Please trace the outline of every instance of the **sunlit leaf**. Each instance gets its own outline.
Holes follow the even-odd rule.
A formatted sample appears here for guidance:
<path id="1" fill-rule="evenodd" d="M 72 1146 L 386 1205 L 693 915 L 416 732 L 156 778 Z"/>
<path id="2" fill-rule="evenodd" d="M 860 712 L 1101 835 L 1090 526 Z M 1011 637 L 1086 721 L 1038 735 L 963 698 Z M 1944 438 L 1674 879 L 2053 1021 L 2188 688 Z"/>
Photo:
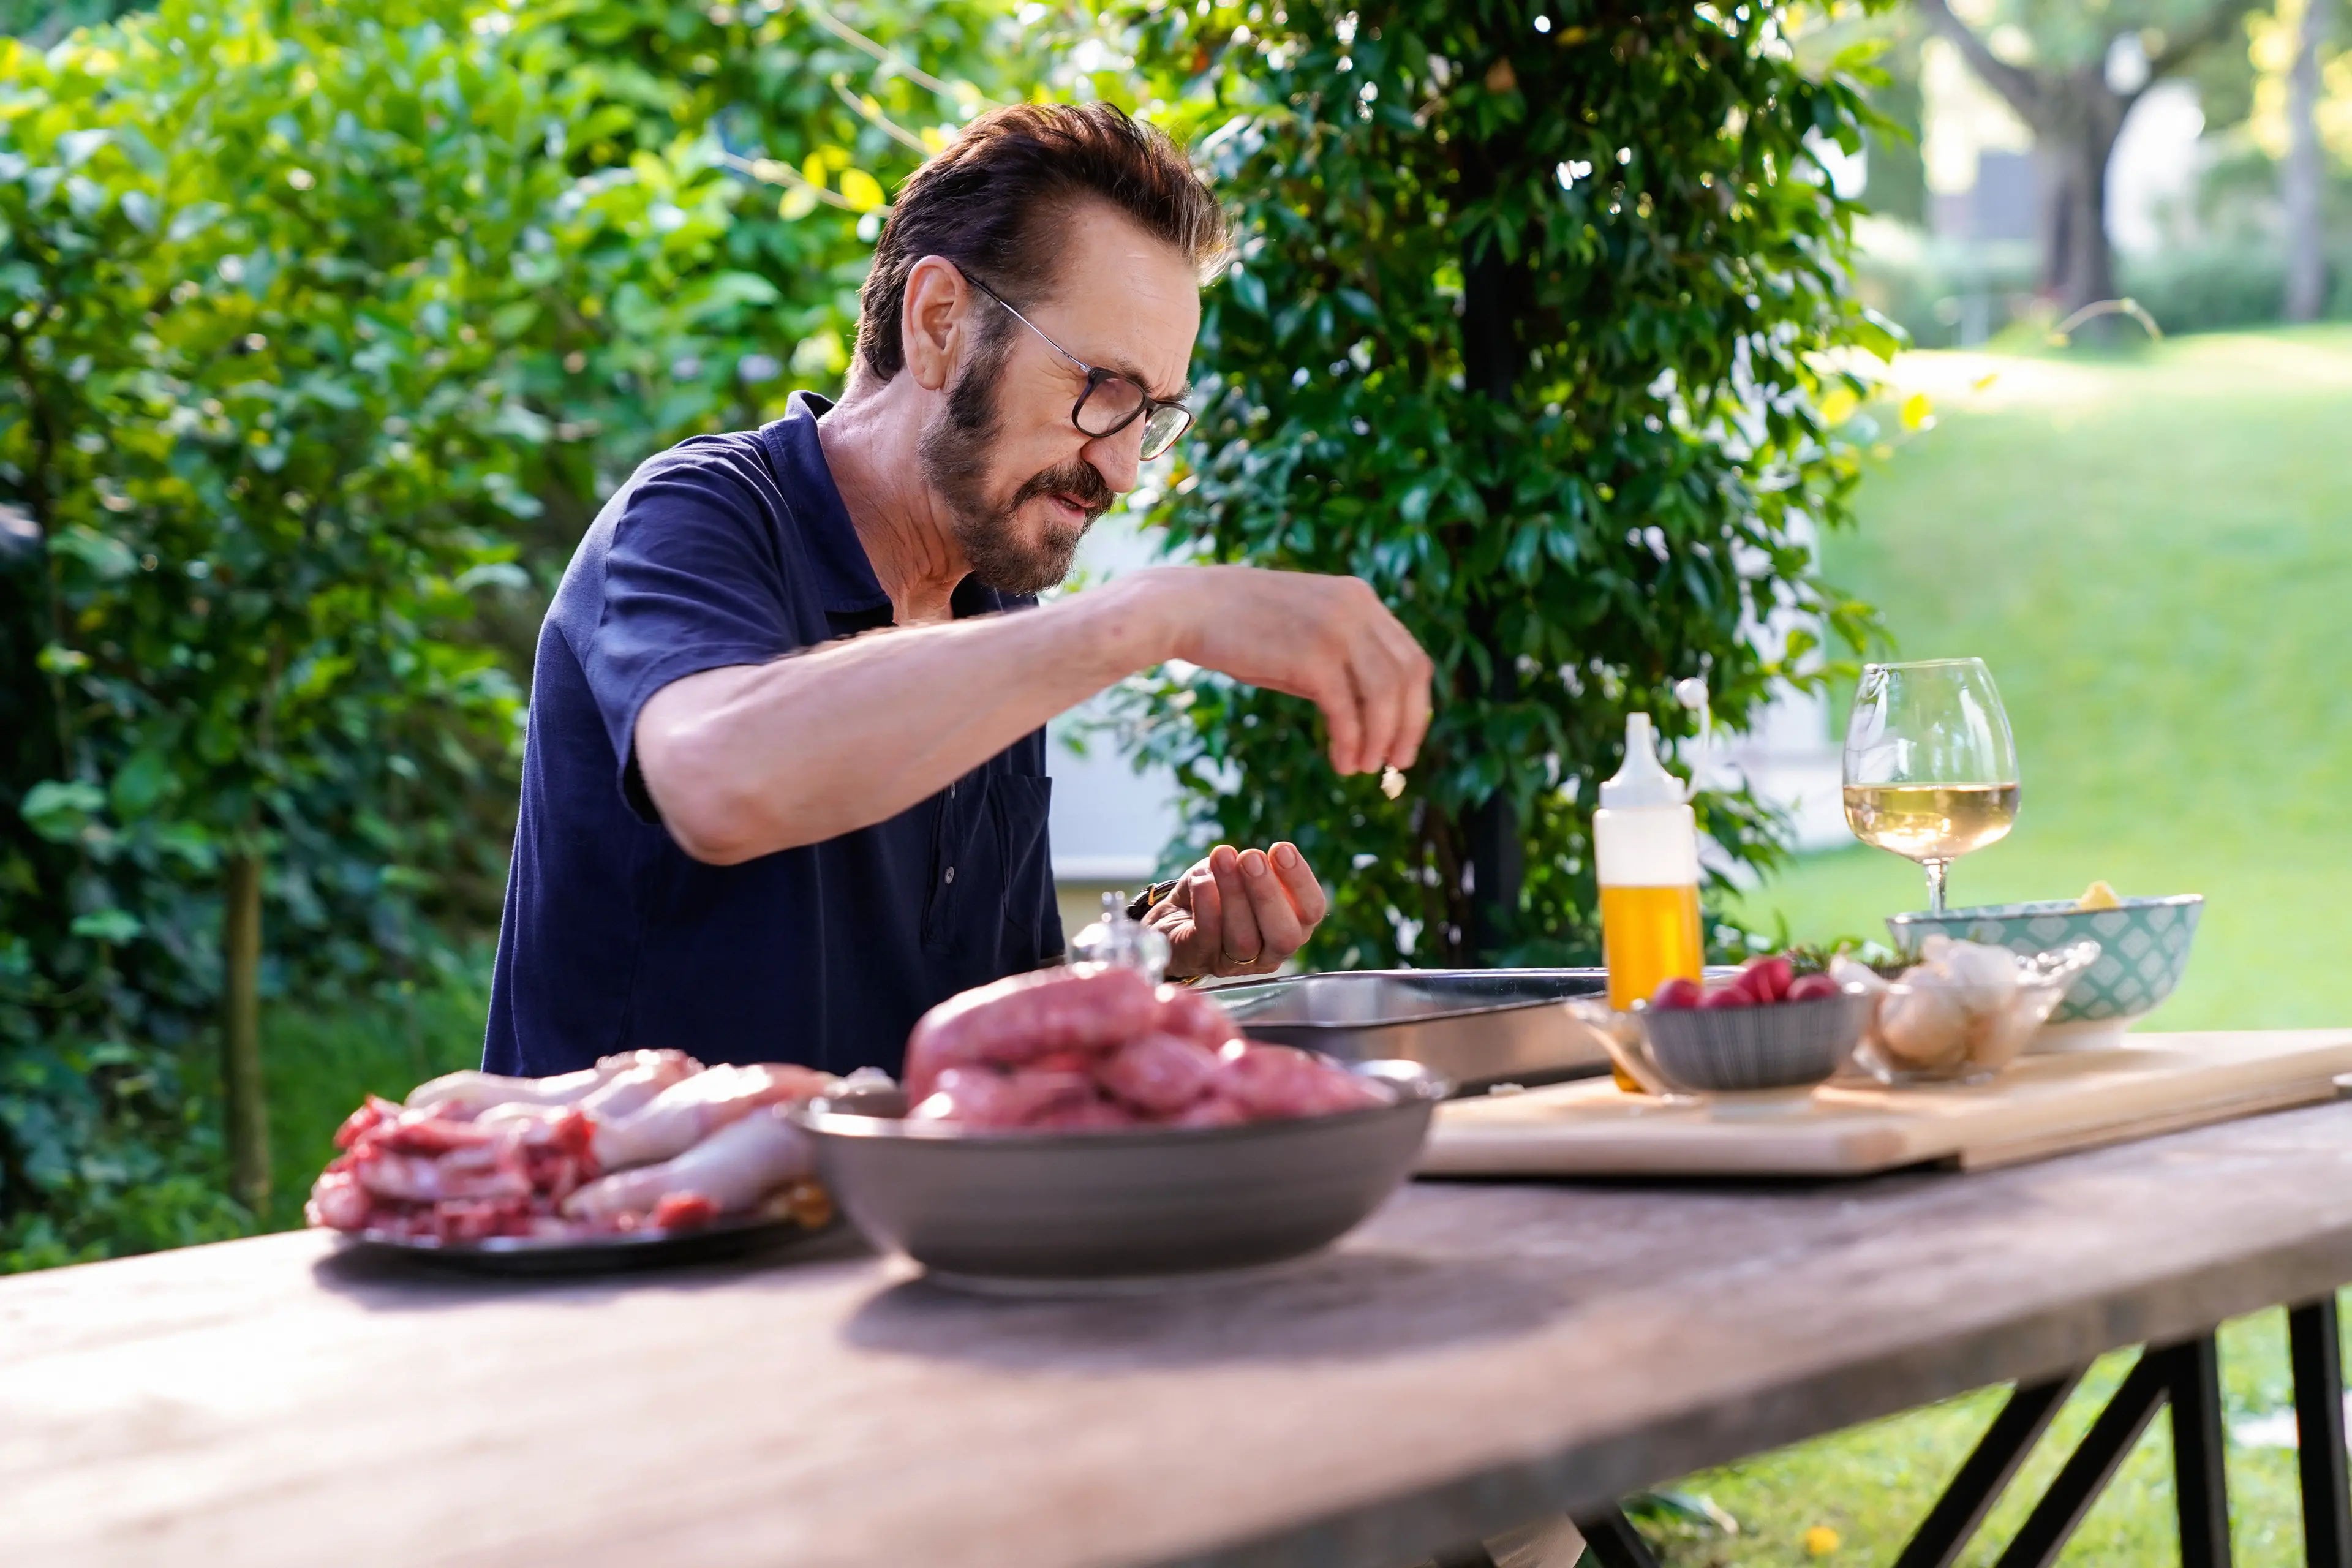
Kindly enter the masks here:
<path id="1" fill-rule="evenodd" d="M 840 194 L 851 211 L 860 213 L 871 211 L 884 205 L 886 198 L 881 184 L 863 169 L 850 168 L 843 171 L 839 178 Z"/>

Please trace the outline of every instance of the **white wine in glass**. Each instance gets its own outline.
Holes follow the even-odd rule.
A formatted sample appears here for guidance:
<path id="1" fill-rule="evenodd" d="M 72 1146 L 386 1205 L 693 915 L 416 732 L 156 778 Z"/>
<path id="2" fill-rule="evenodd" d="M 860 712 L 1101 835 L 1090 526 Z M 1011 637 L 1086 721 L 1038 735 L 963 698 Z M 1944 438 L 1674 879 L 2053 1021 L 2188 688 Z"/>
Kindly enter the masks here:
<path id="1" fill-rule="evenodd" d="M 2019 807 L 2020 789 L 2013 742 L 1997 690 L 1981 659 L 1865 665 L 1849 723 L 1843 759 L 1843 802 L 1848 825 L 1861 840 L 1920 862 L 1926 870 L 1931 911 L 1943 911 L 1949 861 L 1997 841 L 2010 832 Z"/>

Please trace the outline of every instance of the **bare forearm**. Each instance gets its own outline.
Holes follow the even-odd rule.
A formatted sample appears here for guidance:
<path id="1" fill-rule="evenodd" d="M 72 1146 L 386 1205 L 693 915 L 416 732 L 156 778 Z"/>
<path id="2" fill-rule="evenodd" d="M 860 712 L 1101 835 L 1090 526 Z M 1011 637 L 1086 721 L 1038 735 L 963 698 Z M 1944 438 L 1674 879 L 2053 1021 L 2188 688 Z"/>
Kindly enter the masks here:
<path id="1" fill-rule="evenodd" d="M 637 726 L 638 762 L 650 793 L 673 837 L 697 858 L 727 865 L 853 831 L 905 811 L 1063 711 L 1118 679 L 1168 655 L 1108 588 L 1038 609 L 947 625 L 877 633 L 764 665 L 711 670 L 667 687 L 646 705 Z"/>

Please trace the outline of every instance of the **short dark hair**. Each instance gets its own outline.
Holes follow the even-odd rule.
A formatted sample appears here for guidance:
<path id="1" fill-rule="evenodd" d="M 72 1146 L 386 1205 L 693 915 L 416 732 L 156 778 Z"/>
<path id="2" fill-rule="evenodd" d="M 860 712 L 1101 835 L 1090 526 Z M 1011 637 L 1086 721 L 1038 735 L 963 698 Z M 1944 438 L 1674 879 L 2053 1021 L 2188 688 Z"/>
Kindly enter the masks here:
<path id="1" fill-rule="evenodd" d="M 953 261 L 1021 306 L 1050 291 L 1060 253 L 1055 234 L 1073 211 L 1092 199 L 1105 202 L 1182 254 L 1204 279 L 1222 262 L 1228 245 L 1225 219 L 1213 196 L 1168 135 L 1108 104 L 1061 105 L 1024 103 L 992 110 L 976 118 L 949 147 L 919 168 L 901 187 L 862 291 L 857 351 L 866 368 L 883 381 L 894 377 L 905 363 L 900 321 L 908 274 L 916 262 L 934 254 Z"/>

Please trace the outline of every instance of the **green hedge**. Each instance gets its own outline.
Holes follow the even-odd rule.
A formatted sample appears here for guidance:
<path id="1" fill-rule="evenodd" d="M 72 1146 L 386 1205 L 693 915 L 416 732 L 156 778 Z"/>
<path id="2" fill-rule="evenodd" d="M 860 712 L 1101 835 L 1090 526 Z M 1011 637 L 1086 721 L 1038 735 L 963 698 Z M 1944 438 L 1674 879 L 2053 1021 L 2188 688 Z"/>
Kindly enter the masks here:
<path id="1" fill-rule="evenodd" d="M 695 432 L 755 423 L 842 370 L 880 195 L 983 100 L 962 81 L 1014 59 L 1004 8 L 967 2 L 900 5 L 875 36 L 819 8 L 446 0 L 169 0 L 157 12 L 77 33 L 48 51 L 0 42 L 0 713 L 13 742 L 0 757 L 0 1268 L 227 1234 L 252 1219 L 222 1197 L 214 1096 L 224 866 L 242 855 L 266 866 L 264 994 L 323 1007 L 430 981 L 495 921 L 510 826 L 521 696 L 537 610 L 597 499 L 646 454 Z"/>

